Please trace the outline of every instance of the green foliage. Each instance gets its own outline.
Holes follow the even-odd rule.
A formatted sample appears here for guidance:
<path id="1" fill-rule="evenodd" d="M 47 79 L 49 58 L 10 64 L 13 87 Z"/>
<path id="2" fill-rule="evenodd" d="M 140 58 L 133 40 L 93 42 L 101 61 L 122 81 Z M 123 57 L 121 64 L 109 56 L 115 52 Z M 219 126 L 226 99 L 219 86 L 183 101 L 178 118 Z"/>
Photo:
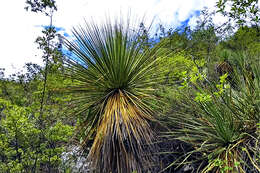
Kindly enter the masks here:
<path id="1" fill-rule="evenodd" d="M 217 3 L 218 11 L 222 13 L 223 15 L 227 16 L 236 22 L 239 26 L 247 25 L 249 20 L 253 25 L 258 25 L 260 20 L 259 15 L 259 13 L 258 0 L 230 0 L 232 1 L 224 0 L 219 0 Z M 231 8 L 228 12 L 227 9 L 230 4 Z"/>
<path id="2" fill-rule="evenodd" d="M 28 12 L 29 8 L 32 12 L 40 12 L 45 13 L 46 16 L 50 15 L 48 11 L 47 13 L 47 10 L 57 10 L 56 3 L 56 1 L 54 0 L 26 0 L 26 6 L 25 8 Z"/>
<path id="3" fill-rule="evenodd" d="M 77 39 L 73 42 L 66 41 L 66 44 L 75 56 L 67 60 L 67 76 L 74 80 L 73 85 L 66 90 L 74 95 L 71 103 L 75 105 L 76 113 L 84 113 L 85 119 L 83 126 L 86 136 L 83 142 L 87 143 L 94 139 L 89 155 L 91 161 L 91 165 L 98 173 L 105 169 L 108 172 L 125 172 L 130 173 L 133 171 L 142 172 L 142 169 L 147 168 L 147 162 L 149 159 L 149 154 L 144 152 L 144 145 L 150 144 L 153 138 L 153 133 L 150 128 L 149 123 L 153 118 L 153 112 L 151 109 L 151 101 L 154 97 L 152 86 L 158 81 L 160 76 L 153 73 L 156 67 L 156 62 L 159 61 L 158 55 L 166 55 L 165 50 L 161 50 L 162 42 L 150 49 L 144 48 L 139 41 L 139 33 L 132 30 L 129 21 L 114 22 L 108 21 L 105 24 L 100 26 L 94 23 L 86 23 L 84 27 L 80 27 L 73 30 L 74 36 Z"/>
<path id="4" fill-rule="evenodd" d="M 55 123 L 43 130 L 37 126 L 37 119 L 32 115 L 32 111 L 30 107 L 22 107 L 12 104 L 8 101 L 1 99 L 0 102 L 0 108 L 5 110 L 1 114 L 1 118 L 0 125 L 1 123 L 0 134 L 0 172 L 43 172 L 48 170 L 54 171 L 58 169 L 61 162 L 61 155 L 65 150 L 64 146 L 60 145 L 63 143 L 68 142 L 73 132 L 73 127 L 64 124 L 60 122 Z"/>
<path id="5" fill-rule="evenodd" d="M 0 172 L 58 172 L 63 164 L 62 156 L 66 149 L 66 145 L 73 135 L 75 127 L 72 126 L 73 122 L 71 122 L 65 112 L 66 103 L 71 97 L 57 92 L 57 88 L 61 88 L 72 81 L 63 78 L 61 74 L 63 73 L 62 69 L 63 65 L 61 59 L 62 55 L 56 41 L 57 33 L 51 22 L 50 27 L 45 28 L 43 32 L 43 36 L 37 38 L 36 42 L 39 46 L 38 48 L 43 50 L 43 60 L 46 64 L 45 68 L 30 63 L 26 64 L 28 72 L 24 74 L 15 74 L 8 78 L 1 78 L 0 83 L 0 141 Z M 41 12 L 48 16 L 52 19 L 53 12 L 57 9 L 54 1 L 45 0 L 41 1 L 36 0 L 34 1 L 26 1 L 27 8 L 34 12 Z"/>
<path id="6" fill-rule="evenodd" d="M 197 60 L 193 59 L 193 58 L 183 51 L 166 57 L 157 62 L 158 64 L 157 71 L 161 71 L 162 78 L 166 81 L 163 81 L 164 84 L 173 84 L 177 82 L 181 81 L 186 73 L 190 74 L 193 73 L 199 69 L 197 68 L 201 68 L 203 67 L 205 62 L 203 59 L 199 60 Z"/>
<path id="7" fill-rule="evenodd" d="M 199 59 L 203 59 L 209 61 L 210 56 L 214 53 L 214 50 L 219 39 L 216 35 L 215 29 L 213 25 L 211 24 L 207 24 L 210 26 L 208 26 L 205 24 L 202 23 L 200 27 L 199 27 L 194 31 L 191 34 L 192 39 L 191 40 L 192 47 L 191 48 L 190 53 L 194 58 Z"/>
<path id="8" fill-rule="evenodd" d="M 260 50 L 259 48 L 260 44 L 259 43 L 260 33 L 257 27 L 250 27 L 244 26 L 246 27 L 241 27 L 231 36 L 224 42 L 222 42 L 221 46 L 237 52 L 244 51 L 248 52 L 251 56 L 259 56 L 260 52 L 258 51 Z"/>
<path id="9" fill-rule="evenodd" d="M 239 84 L 240 84 L 239 91 L 231 89 L 226 83 L 227 74 L 220 77 L 219 84 L 209 83 L 203 83 L 204 80 L 199 80 L 195 83 L 191 82 L 184 88 L 188 88 L 188 92 L 185 90 L 183 105 L 185 111 L 177 110 L 170 116 L 167 123 L 173 127 L 171 131 L 166 133 L 166 136 L 192 144 L 194 149 L 172 164 L 180 165 L 185 164 L 187 160 L 194 162 L 205 159 L 208 160 L 207 166 L 201 168 L 200 172 L 207 172 L 211 171 L 218 172 L 237 172 L 242 171 L 247 172 L 247 170 L 256 171 L 260 170 L 257 162 L 251 158 L 257 157 L 259 149 L 258 143 L 259 141 L 259 135 L 256 129 L 257 124 L 259 121 L 259 106 L 258 104 L 260 87 L 259 78 L 259 63 L 251 64 L 251 70 L 247 71 L 248 61 L 251 58 L 241 55 L 236 55 L 237 65 L 237 71 L 240 77 Z M 201 154 L 198 158 L 193 155 L 197 153 Z M 252 73 L 256 78 L 252 79 Z"/>
<path id="10" fill-rule="evenodd" d="M 60 38 L 52 24 L 52 16 L 57 9 L 55 0 L 26 0 L 26 10 L 44 14 L 50 18 L 50 26 L 44 29 L 41 36 L 35 41 L 43 52 L 42 58 L 45 63 L 44 68 L 34 64 L 27 64 L 28 74 L 17 74 L 5 79 L 1 68 L 0 71 L 0 173 L 23 172 L 72 172 L 78 163 L 64 160 L 63 154 L 78 144 L 68 145 L 76 128 L 80 132 L 72 139 L 83 144 L 84 155 L 88 155 L 92 167 L 97 172 L 143 172 L 151 168 L 151 150 L 155 152 L 151 142 L 161 142 L 154 137 L 154 131 L 159 131 L 154 125 L 155 117 L 162 121 L 163 129 L 170 129 L 165 134 L 169 143 L 172 139 L 184 142 L 192 146 L 192 150 L 184 151 L 183 156 L 174 161 L 170 166 L 174 165 L 176 170 L 187 163 L 193 162 L 197 164 L 198 172 L 259 172 L 260 95 L 259 42 L 259 9 L 257 0 L 220 0 L 217 4 L 220 12 L 238 24 L 239 28 L 234 34 L 226 36 L 232 23 L 227 23 L 222 26 L 216 26 L 213 22 L 212 18 L 215 13 L 209 13 L 207 9 L 202 11 L 196 27 L 192 30 L 188 27 L 165 32 L 165 28 L 160 24 L 159 43 L 152 42 L 148 31 L 143 22 L 134 31 L 130 23 L 120 20 L 114 23 L 110 21 L 100 26 L 91 23 L 73 30 L 75 41 L 65 41 L 67 48 L 72 51 L 72 57 L 63 57 L 60 48 L 62 44 L 55 41 Z M 216 75 L 216 61 L 222 61 L 230 62 L 234 68 L 232 74 L 226 72 Z M 227 11 L 228 2 L 231 6 L 231 10 Z M 232 81 L 237 85 L 235 88 Z M 65 66 L 63 60 L 67 61 Z"/>

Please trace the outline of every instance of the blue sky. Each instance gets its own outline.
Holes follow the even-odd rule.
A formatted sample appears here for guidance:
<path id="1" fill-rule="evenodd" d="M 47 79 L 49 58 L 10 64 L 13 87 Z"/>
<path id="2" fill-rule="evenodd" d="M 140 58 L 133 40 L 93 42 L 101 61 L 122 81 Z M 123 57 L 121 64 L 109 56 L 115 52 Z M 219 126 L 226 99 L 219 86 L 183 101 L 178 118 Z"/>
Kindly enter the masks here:
<path id="1" fill-rule="evenodd" d="M 193 26 L 195 26 L 197 17 L 200 11 L 205 7 L 207 7 L 213 10 L 217 0 L 56 0 L 57 2 L 58 11 L 54 15 L 53 22 L 61 34 L 68 36 L 70 33 L 72 27 L 83 23 L 83 19 L 89 20 L 91 18 L 96 22 L 102 22 L 105 16 L 109 15 L 112 18 L 119 15 L 125 16 L 130 11 L 134 16 L 145 17 L 145 21 L 150 24 L 153 19 L 153 24 L 162 24 L 163 26 L 175 28 L 183 24 Z M 1 2 L 0 10 L 1 22 L 0 30 L 1 36 L 0 48 L 1 46 L 0 68 L 5 68 L 7 75 L 21 70 L 25 63 L 30 62 L 37 63 L 42 65 L 41 52 L 37 47 L 35 40 L 41 33 L 42 26 L 47 26 L 49 23 L 49 18 L 43 15 L 24 11 L 25 0 L 19 0 L 15 1 L 5 1 Z M 217 23 L 224 21 L 220 16 L 216 16 L 213 21 Z"/>

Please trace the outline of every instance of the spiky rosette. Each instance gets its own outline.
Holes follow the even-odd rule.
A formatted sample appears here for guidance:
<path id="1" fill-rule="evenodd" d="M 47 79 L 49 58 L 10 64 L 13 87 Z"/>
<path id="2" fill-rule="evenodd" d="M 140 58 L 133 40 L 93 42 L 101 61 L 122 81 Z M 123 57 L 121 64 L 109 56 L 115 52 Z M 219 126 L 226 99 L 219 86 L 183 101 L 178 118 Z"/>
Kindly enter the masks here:
<path id="1" fill-rule="evenodd" d="M 86 115 L 84 126 L 86 131 L 86 143 L 92 136 L 94 139 L 89 155 L 90 162 L 97 172 L 121 172 L 132 173 L 133 171 L 142 172 L 143 167 L 148 164 L 149 158 L 149 145 L 152 141 L 153 135 L 149 122 L 154 120 L 150 102 L 154 99 L 152 86 L 160 79 L 155 74 L 156 61 L 159 59 L 158 55 L 164 54 L 160 43 L 156 47 L 144 49 L 138 38 L 141 32 L 137 30 L 128 22 L 124 24 L 122 21 L 113 23 L 109 22 L 101 26 L 93 23 L 86 23 L 84 28 L 83 26 L 73 30 L 75 41 L 66 41 L 67 47 L 72 51 L 72 55 L 67 61 L 67 75 L 74 80 L 74 85 L 67 89 L 74 94 L 73 101 L 78 113 Z"/>

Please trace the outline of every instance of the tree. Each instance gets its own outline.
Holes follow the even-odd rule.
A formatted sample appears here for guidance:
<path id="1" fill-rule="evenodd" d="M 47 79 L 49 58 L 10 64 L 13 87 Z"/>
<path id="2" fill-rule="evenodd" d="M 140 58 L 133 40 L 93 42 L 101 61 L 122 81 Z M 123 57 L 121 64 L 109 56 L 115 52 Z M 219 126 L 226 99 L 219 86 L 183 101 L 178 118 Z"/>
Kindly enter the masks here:
<path id="1" fill-rule="evenodd" d="M 227 16 L 234 21 L 240 26 L 250 25 L 252 26 L 253 25 L 257 26 L 257 27 L 259 31 L 259 24 L 260 20 L 259 16 L 260 12 L 258 5 L 258 0 L 220 0 L 217 2 L 218 12 L 219 12 L 223 14 L 225 16 Z M 230 7 L 232 8 L 230 10 L 226 10 Z"/>
<path id="2" fill-rule="evenodd" d="M 259 55 L 260 53 L 259 51 L 260 45 L 259 41 L 260 37 L 260 36 L 256 27 L 255 26 L 251 27 L 245 26 L 244 27 L 240 27 L 235 33 L 220 44 L 223 48 L 233 50 L 231 51 L 237 52 L 246 51 L 250 53 L 252 55 Z"/>
<path id="3" fill-rule="evenodd" d="M 29 8 L 32 12 L 41 12 L 48 16 L 52 13 L 49 13 L 55 10 L 55 11 L 57 10 L 56 1 L 54 0 L 26 0 L 26 6 L 25 8 L 28 12 Z"/>
<path id="4" fill-rule="evenodd" d="M 73 94 L 73 103 L 77 113 L 82 113 L 86 116 L 82 127 L 86 134 L 83 144 L 87 144 L 92 139 L 94 140 L 89 153 L 89 157 L 92 168 L 97 172 L 124 172 L 128 173 L 137 172 L 143 172 L 143 169 L 149 169 L 147 166 L 149 159 L 149 145 L 153 139 L 153 133 L 150 127 L 149 123 L 154 120 L 153 113 L 151 109 L 151 101 L 153 98 L 152 85 L 157 82 L 158 78 L 152 73 L 155 66 L 156 57 L 161 51 L 160 44 L 153 48 L 144 50 L 138 41 L 138 34 L 132 30 L 130 24 L 121 22 L 115 22 L 107 21 L 105 25 L 100 26 L 92 22 L 85 24 L 85 27 L 80 27 L 73 30 L 75 41 L 66 41 L 66 45 L 72 52 L 74 56 L 67 59 L 67 75 L 74 81 L 72 86 L 66 90 Z"/>

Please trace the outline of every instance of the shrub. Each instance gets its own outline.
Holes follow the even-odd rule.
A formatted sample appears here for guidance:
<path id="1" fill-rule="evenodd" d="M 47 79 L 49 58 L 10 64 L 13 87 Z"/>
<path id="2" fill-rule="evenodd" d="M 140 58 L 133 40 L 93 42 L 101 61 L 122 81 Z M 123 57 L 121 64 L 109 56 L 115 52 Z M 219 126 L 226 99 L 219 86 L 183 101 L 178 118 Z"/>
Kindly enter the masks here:
<path id="1" fill-rule="evenodd" d="M 185 87 L 189 92 L 184 93 L 184 101 L 182 102 L 184 109 L 176 111 L 169 116 L 167 124 L 173 129 L 165 134 L 168 138 L 180 140 L 193 145 L 193 150 L 184 154 L 182 158 L 178 159 L 169 166 L 175 165 L 179 166 L 191 162 L 200 162 L 197 172 L 260 172 L 259 161 L 259 132 L 257 132 L 257 124 L 260 120 L 260 76 L 259 61 L 255 61 L 255 64 L 250 64 L 250 58 L 247 58 L 245 54 L 240 54 L 235 57 L 233 62 L 236 61 L 237 67 L 233 66 L 234 70 L 237 74 L 238 78 L 236 83 L 239 85 L 238 90 L 232 89 L 226 79 L 228 74 L 221 76 L 218 83 L 208 82 L 198 80 L 195 82 L 191 82 L 192 77 L 185 83 Z"/>

